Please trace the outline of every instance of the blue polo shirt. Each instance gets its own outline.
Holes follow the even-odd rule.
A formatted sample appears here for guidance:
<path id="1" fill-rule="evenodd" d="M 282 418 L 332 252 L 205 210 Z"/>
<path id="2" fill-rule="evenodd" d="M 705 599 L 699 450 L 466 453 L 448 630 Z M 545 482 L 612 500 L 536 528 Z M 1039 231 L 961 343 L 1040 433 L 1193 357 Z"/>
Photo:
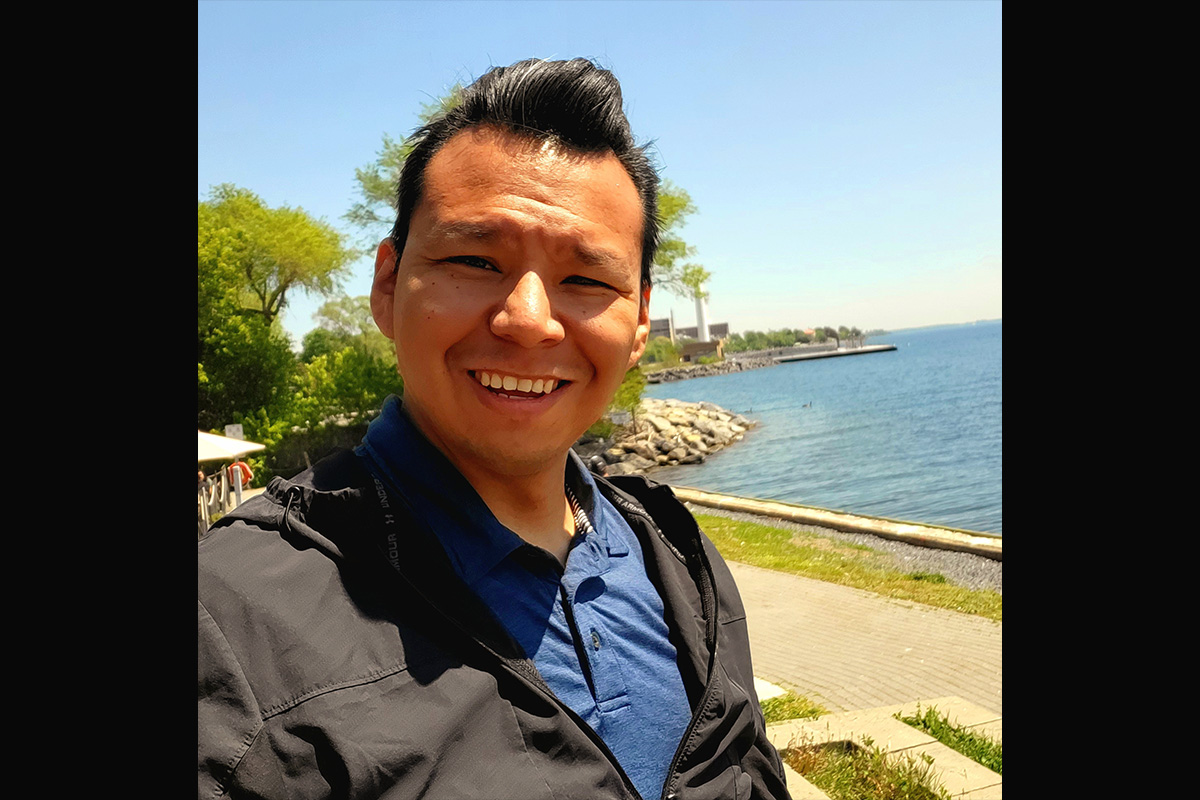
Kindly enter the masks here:
<path id="1" fill-rule="evenodd" d="M 488 605 L 532 660 L 550 689 L 602 737 L 643 798 L 659 798 L 673 757 L 692 714 L 669 637 L 662 600 L 647 576 L 641 544 L 627 523 L 602 494 L 578 457 L 571 451 L 564 480 L 587 516 L 570 545 L 564 569 L 550 552 L 529 544 L 500 523 L 459 471 L 411 423 L 396 396 L 390 396 L 356 451 L 378 478 L 402 495 L 438 536 L 457 574 Z"/>

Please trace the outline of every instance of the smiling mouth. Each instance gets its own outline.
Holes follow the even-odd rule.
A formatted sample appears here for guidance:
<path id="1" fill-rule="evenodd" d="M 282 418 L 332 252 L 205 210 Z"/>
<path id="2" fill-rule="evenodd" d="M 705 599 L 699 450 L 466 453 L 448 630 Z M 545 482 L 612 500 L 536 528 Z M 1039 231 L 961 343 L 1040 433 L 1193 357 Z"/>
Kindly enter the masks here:
<path id="1" fill-rule="evenodd" d="M 476 371 L 469 371 L 471 377 L 492 393 L 504 397 L 529 399 L 541 397 L 563 389 L 572 382 L 550 378 L 535 378 L 503 374 L 498 372 Z"/>

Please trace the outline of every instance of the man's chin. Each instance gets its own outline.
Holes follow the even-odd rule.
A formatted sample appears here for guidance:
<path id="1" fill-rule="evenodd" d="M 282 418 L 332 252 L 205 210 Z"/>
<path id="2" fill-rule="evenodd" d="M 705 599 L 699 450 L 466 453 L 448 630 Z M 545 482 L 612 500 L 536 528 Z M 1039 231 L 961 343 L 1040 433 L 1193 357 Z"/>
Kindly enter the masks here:
<path id="1" fill-rule="evenodd" d="M 473 441 L 464 448 L 463 457 L 470 460 L 470 465 L 460 465 L 460 470 L 465 466 L 515 478 L 533 477 L 549 469 L 560 469 L 566 458 L 567 452 L 575 440 L 565 443 L 560 440 L 552 442 L 524 437 L 512 436 Z"/>

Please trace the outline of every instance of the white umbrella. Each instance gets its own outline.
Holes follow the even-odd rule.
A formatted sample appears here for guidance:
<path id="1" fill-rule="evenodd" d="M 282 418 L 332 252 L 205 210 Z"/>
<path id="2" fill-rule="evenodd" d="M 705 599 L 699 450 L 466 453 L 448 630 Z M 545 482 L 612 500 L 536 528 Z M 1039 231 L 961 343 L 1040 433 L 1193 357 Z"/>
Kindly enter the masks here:
<path id="1" fill-rule="evenodd" d="M 223 460 L 237 457 L 252 452 L 265 449 L 266 445 L 212 434 L 198 430 L 199 448 L 198 461 Z"/>

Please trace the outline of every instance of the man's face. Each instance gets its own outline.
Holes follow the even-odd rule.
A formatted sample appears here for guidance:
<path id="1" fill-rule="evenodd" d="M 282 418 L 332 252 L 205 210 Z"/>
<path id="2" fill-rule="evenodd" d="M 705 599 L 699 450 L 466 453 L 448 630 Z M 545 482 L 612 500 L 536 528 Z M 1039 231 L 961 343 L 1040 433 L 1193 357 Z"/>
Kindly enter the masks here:
<path id="1" fill-rule="evenodd" d="M 429 161 L 421 199 L 413 214 L 395 278 L 390 276 L 395 257 L 389 241 L 380 246 L 371 306 L 381 331 L 395 342 L 407 411 L 423 432 L 465 472 L 480 469 L 506 475 L 529 475 L 561 463 L 568 448 L 603 412 L 626 372 L 643 353 L 649 329 L 648 291 L 643 298 L 640 282 L 642 211 L 636 187 L 614 155 L 577 156 L 484 128 L 458 133 Z"/>

